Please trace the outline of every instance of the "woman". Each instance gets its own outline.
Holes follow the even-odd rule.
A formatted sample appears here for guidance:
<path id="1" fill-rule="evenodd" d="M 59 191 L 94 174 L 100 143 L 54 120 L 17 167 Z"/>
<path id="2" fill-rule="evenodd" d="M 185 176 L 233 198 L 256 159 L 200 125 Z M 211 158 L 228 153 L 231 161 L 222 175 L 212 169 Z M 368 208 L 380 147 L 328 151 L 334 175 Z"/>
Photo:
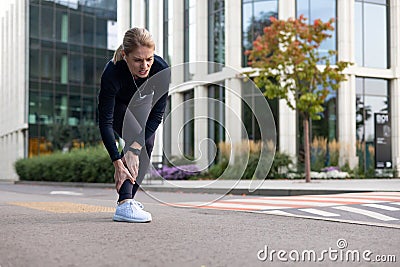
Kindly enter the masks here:
<path id="1" fill-rule="evenodd" d="M 113 221 L 138 222 L 148 222 L 152 220 L 151 214 L 143 210 L 142 204 L 133 199 L 148 169 L 155 136 L 155 132 L 162 120 L 166 105 L 170 76 L 168 65 L 162 58 L 154 54 L 155 44 L 149 32 L 142 28 L 132 28 L 125 33 L 122 45 L 115 51 L 113 59 L 106 65 L 101 78 L 101 89 L 98 97 L 99 127 L 103 142 L 109 154 L 115 169 L 114 178 L 117 191 L 119 195 L 118 204 Z M 119 152 L 116 143 L 116 138 L 124 138 L 125 144 L 123 152 Z"/>

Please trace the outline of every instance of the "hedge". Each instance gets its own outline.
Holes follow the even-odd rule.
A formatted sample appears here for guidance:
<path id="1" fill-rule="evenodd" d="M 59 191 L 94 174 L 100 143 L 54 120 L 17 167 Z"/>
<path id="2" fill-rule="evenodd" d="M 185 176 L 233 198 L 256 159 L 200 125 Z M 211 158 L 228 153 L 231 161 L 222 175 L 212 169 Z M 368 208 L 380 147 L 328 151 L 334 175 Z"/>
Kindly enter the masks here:
<path id="1" fill-rule="evenodd" d="M 76 150 L 66 153 L 57 152 L 50 155 L 40 156 L 31 158 L 21 159 L 15 162 L 15 169 L 21 180 L 38 181 L 80 182 L 113 183 L 114 181 L 114 169 L 108 154 L 102 145 L 98 147 L 94 147 Z"/>

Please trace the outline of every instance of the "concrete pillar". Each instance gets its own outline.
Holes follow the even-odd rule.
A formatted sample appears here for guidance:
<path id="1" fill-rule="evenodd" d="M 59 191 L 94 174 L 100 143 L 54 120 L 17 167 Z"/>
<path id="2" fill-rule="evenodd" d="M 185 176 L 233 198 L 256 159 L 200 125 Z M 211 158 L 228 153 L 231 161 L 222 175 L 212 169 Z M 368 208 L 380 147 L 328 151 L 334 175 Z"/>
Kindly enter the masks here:
<path id="1" fill-rule="evenodd" d="M 297 134 L 296 123 L 296 111 L 291 109 L 287 104 L 286 100 L 279 100 L 279 123 L 278 127 L 279 141 L 279 151 L 290 155 L 293 161 L 296 162 L 297 158 Z M 279 13 L 278 15 L 279 19 L 287 20 L 287 19 L 296 17 L 295 8 L 296 5 L 295 0 L 290 0 L 288 1 L 279 1 L 279 5 L 278 7 Z"/>
<path id="2" fill-rule="evenodd" d="M 209 138 L 208 133 L 208 122 L 207 118 L 209 117 L 207 105 L 208 90 L 208 86 L 195 86 L 194 91 L 194 146 L 194 154 L 196 161 L 196 165 L 202 169 L 207 169 L 209 160 L 208 157 L 209 153 L 209 149 L 207 139 Z"/>
<path id="3" fill-rule="evenodd" d="M 400 175 L 400 100 L 399 102 L 400 96 L 400 2 L 396 0 L 391 0 L 390 3 L 391 10 L 390 17 L 390 31 L 391 41 L 390 45 L 391 63 L 393 69 L 394 67 L 394 78 L 391 82 L 391 90 L 390 94 L 391 100 L 391 117 L 392 139 L 392 159 L 394 167 L 397 171 L 398 178 Z"/>
<path id="4" fill-rule="evenodd" d="M 242 52 L 241 33 L 241 21 L 242 23 L 241 14 L 242 0 L 230 0 L 225 2 L 225 65 L 232 68 L 237 69 L 241 69 L 241 57 Z"/>
<path id="5" fill-rule="evenodd" d="M 171 105 L 172 109 L 169 118 L 171 125 L 171 140 L 167 140 L 171 142 L 171 155 L 179 156 L 183 156 L 183 120 L 184 116 L 183 99 L 183 94 L 176 92 L 171 94 Z"/>
<path id="6" fill-rule="evenodd" d="M 131 0 L 131 15 L 132 13 L 131 22 L 131 27 L 145 27 L 145 18 L 146 14 L 145 9 L 145 4 L 143 0 Z"/>
<path id="7" fill-rule="evenodd" d="M 225 81 L 225 117 L 226 137 L 226 141 L 235 144 L 241 142 L 243 138 L 243 134 L 241 130 L 242 114 L 242 97 L 241 99 L 242 91 L 242 80 L 238 78 L 230 78 Z"/>
<path id="8" fill-rule="evenodd" d="M 151 0 L 153 1 L 149 1 L 149 26 L 148 30 L 149 30 L 153 37 L 153 39 L 156 45 L 155 53 L 159 55 L 162 55 L 163 47 L 163 5 L 162 0 Z"/>
<path id="9" fill-rule="evenodd" d="M 197 0 L 196 3 L 196 45 L 197 43 L 196 50 L 196 61 L 200 61 L 204 62 L 208 60 L 208 5 L 204 4 L 204 0 Z M 197 64 L 196 69 L 196 74 L 200 72 L 200 73 L 205 74 L 207 73 L 206 64 Z M 200 68 L 203 67 L 203 69 Z"/>
<path id="10" fill-rule="evenodd" d="M 355 168 L 358 164 L 358 158 L 356 154 L 356 100 L 355 75 L 347 75 L 347 81 L 342 83 L 338 91 L 338 139 L 341 145 L 340 154 L 340 166 L 348 163 L 351 168 Z M 338 52 L 338 59 L 340 60 L 354 62 L 355 57 L 354 48 L 354 1 L 338 0 L 337 4 L 338 12 L 337 24 Z"/>
<path id="11" fill-rule="evenodd" d="M 125 33 L 131 26 L 131 0 L 118 0 L 117 3 L 117 17 L 118 37 L 117 35 L 118 40 L 118 44 L 122 44 L 123 38 Z"/>

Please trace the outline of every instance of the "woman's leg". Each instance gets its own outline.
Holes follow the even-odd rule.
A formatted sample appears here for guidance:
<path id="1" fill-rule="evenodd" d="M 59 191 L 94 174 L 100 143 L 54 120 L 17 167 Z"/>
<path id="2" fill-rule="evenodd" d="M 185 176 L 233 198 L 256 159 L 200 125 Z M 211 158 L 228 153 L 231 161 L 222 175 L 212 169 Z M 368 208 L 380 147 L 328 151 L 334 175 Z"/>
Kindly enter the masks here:
<path id="1" fill-rule="evenodd" d="M 143 148 L 141 153 L 139 157 L 139 168 L 138 175 L 136 179 L 136 183 L 133 185 L 132 190 L 132 197 L 134 198 L 137 191 L 145 176 L 147 172 L 149 167 L 150 161 L 155 139 L 155 134 L 152 135 L 152 136 L 147 139 L 145 143 L 145 147 Z"/>

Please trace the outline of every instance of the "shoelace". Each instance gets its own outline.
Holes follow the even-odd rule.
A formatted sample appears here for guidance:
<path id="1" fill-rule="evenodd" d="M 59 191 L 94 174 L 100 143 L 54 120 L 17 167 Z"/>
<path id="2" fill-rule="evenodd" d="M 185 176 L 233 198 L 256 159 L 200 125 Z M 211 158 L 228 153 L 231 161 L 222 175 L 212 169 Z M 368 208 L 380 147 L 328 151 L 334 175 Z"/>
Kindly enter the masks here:
<path id="1" fill-rule="evenodd" d="M 144 209 L 144 205 L 140 202 L 133 199 L 132 202 L 137 205 L 140 209 Z"/>

